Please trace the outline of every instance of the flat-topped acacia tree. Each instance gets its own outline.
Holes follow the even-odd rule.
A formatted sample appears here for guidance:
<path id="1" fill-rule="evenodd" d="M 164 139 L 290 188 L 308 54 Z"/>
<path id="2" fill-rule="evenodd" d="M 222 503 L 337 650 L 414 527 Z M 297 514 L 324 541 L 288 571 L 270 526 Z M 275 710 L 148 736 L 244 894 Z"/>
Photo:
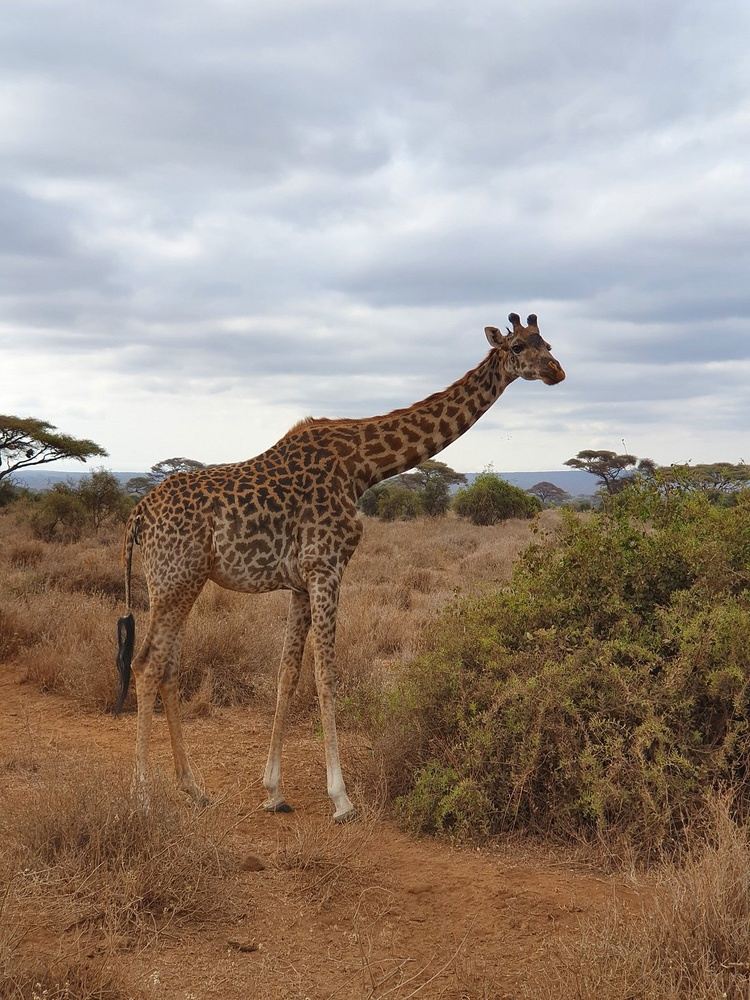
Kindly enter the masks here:
<path id="1" fill-rule="evenodd" d="M 84 462 L 91 457 L 108 455 L 105 450 L 93 441 L 86 439 L 78 439 L 70 435 L 60 433 L 54 425 L 46 421 L 31 417 L 21 418 L 9 415 L 0 415 L 0 481 L 11 476 L 19 470 L 68 458 Z"/>

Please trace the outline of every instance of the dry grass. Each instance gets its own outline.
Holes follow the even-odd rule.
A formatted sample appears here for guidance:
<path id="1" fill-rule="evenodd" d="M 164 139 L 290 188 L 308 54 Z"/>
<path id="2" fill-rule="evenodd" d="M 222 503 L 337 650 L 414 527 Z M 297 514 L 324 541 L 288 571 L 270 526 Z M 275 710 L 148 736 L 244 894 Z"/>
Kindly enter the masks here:
<path id="1" fill-rule="evenodd" d="M 475 592 L 509 577 L 512 563 L 531 538 L 531 523 L 519 520 L 486 529 L 448 518 L 388 524 L 366 519 L 364 538 L 345 576 L 339 616 L 338 651 L 342 721 L 357 714 L 368 690 L 386 680 L 393 662 L 412 657 L 422 648 L 426 631 L 436 612 L 459 593 Z M 8 510 L 0 512 L 0 662 L 17 660 L 29 680 L 44 690 L 71 695 L 86 706 L 108 710 L 116 696 L 115 619 L 122 613 L 123 573 L 120 563 L 120 533 L 114 529 L 69 545 L 39 543 L 30 537 L 28 527 Z M 215 705 L 240 704 L 255 700 L 267 705 L 273 702 L 288 600 L 285 593 L 251 596 L 229 593 L 209 583 L 193 609 L 184 640 L 181 674 L 182 695 L 194 715 L 208 714 Z M 295 710 L 307 712 L 316 702 L 310 652 L 308 648 Z M 136 559 L 134 582 L 137 634 L 143 636 L 147 623 L 146 592 Z M 554 524 L 555 514 L 546 511 L 542 523 Z"/>
<path id="2" fill-rule="evenodd" d="M 5 1000 L 134 1000 L 143 995 L 138 987 L 132 983 L 125 962 L 112 957 L 94 958 L 84 955 L 73 957 L 62 957 L 57 960 L 41 960 L 24 958 L 15 948 L 4 951 L 0 941 L 0 999 Z"/>
<path id="3" fill-rule="evenodd" d="M 384 957 L 373 945 L 373 940 L 366 921 L 355 920 L 356 932 L 360 944 L 361 966 L 357 977 L 358 992 L 349 994 L 367 1000 L 411 1000 L 418 997 L 428 1000 L 498 1000 L 509 995 L 500 990 L 494 977 L 472 955 L 472 938 L 473 922 L 467 914 L 467 926 L 463 934 L 445 954 L 436 954 L 427 961 L 418 961 L 411 956 L 394 953 Z"/>
<path id="4" fill-rule="evenodd" d="M 350 824 L 317 826 L 299 824 L 293 827 L 279 844 L 274 860 L 277 869 L 295 872 L 306 898 L 319 912 L 333 902 L 340 904 L 343 899 L 353 903 L 367 895 L 374 895 L 379 898 L 380 917 L 388 894 L 386 889 L 381 894 L 374 867 L 368 860 L 368 847 L 376 835 L 382 812 L 382 806 L 360 810 L 356 821 Z"/>
<path id="5" fill-rule="evenodd" d="M 129 774 L 80 756 L 64 758 L 50 755 L 36 760 L 36 768 L 27 768 L 23 783 L 8 781 L 0 789 L 0 836 L 6 869 L 17 872 L 7 897 L 17 911 L 33 899 L 46 918 L 71 928 L 95 930 L 113 945 L 140 939 L 165 926 L 215 917 L 227 910 L 222 881 L 231 863 L 222 843 L 223 832 L 216 811 L 189 811 L 181 798 L 157 781 L 152 788 L 149 808 L 144 808 L 129 788 Z"/>
<path id="6" fill-rule="evenodd" d="M 688 849 L 682 861 L 664 868 L 649 906 L 640 913 L 614 906 L 606 921 L 584 924 L 571 943 L 558 947 L 543 963 L 543 976 L 534 978 L 525 995 L 530 1000 L 589 1000 L 592 996 L 602 1000 L 744 1000 L 750 995 L 750 830 L 731 819 L 729 804 L 722 800 L 712 806 L 712 822 L 707 839 Z"/>
<path id="7" fill-rule="evenodd" d="M 45 546 L 39 542 L 22 540 L 10 546 L 7 555 L 10 566 L 14 568 L 24 569 L 37 566 L 44 558 L 45 554 Z"/>

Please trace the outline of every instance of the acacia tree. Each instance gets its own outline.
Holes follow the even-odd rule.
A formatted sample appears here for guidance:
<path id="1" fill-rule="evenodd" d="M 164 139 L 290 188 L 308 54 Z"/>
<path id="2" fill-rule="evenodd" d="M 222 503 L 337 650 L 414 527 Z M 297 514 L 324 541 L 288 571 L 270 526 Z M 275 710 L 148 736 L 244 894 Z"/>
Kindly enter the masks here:
<path id="1" fill-rule="evenodd" d="M 56 427 L 49 422 L 30 417 L 24 418 L 8 415 L 0 415 L 0 481 L 10 476 L 19 469 L 45 464 L 69 457 L 84 462 L 92 456 L 106 456 L 107 452 L 92 440 L 80 439 L 58 432 Z"/>
<path id="2" fill-rule="evenodd" d="M 550 502 L 557 503 L 562 503 L 570 498 L 570 494 L 566 491 L 555 484 L 547 481 L 541 481 L 528 489 L 527 492 L 535 496 L 544 503 Z"/>
<path id="3" fill-rule="evenodd" d="M 583 450 L 563 464 L 572 468 L 588 472 L 600 479 L 600 488 L 612 495 L 620 492 L 627 484 L 636 470 L 648 475 L 652 475 L 656 465 L 651 459 L 640 459 L 630 454 L 620 454 L 605 450 Z"/>
<path id="4" fill-rule="evenodd" d="M 97 531 L 107 518 L 125 521 L 134 501 L 123 490 L 121 484 L 109 470 L 97 469 L 79 483 L 76 493 Z"/>
<path id="5" fill-rule="evenodd" d="M 126 482 L 126 490 L 131 494 L 141 497 L 169 476 L 178 472 L 191 472 L 206 468 L 205 464 L 199 461 L 183 457 L 173 457 L 159 462 L 153 465 L 147 474 L 133 477 Z"/>
<path id="6" fill-rule="evenodd" d="M 743 462 L 737 464 L 726 462 L 695 464 L 676 464 L 660 468 L 655 478 L 660 488 L 666 491 L 689 492 L 703 492 L 716 502 L 724 501 L 731 502 L 735 494 L 750 487 L 750 466 Z"/>
<path id="7" fill-rule="evenodd" d="M 467 480 L 465 475 L 454 470 L 446 463 L 433 459 L 429 459 L 418 466 L 412 471 L 396 477 L 401 485 L 423 492 L 432 482 L 439 481 L 444 483 L 449 487 L 453 485 L 465 484 Z"/>

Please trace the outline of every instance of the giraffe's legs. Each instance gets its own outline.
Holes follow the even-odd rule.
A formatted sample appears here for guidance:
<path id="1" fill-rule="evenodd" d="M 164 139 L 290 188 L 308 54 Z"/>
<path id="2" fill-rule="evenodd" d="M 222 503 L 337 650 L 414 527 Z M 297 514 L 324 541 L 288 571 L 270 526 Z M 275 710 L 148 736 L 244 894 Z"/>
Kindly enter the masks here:
<path id="1" fill-rule="evenodd" d="M 347 794 L 340 764 L 335 718 L 335 696 L 336 684 L 335 661 L 335 637 L 339 590 L 338 577 L 326 575 L 314 575 L 310 583 L 310 593 L 313 635 L 315 646 L 315 676 L 319 699 L 325 746 L 328 793 L 335 807 L 334 820 L 342 823 L 354 817 L 355 809 Z"/>
<path id="2" fill-rule="evenodd" d="M 148 806 L 148 747 L 157 689 L 157 682 L 151 677 L 134 670 L 135 674 L 137 703 L 136 761 L 133 782 L 133 788 L 142 805 Z"/>
<path id="3" fill-rule="evenodd" d="M 290 700 L 297 686 L 306 640 L 309 631 L 311 618 L 309 594 L 292 592 L 277 686 L 277 702 L 269 751 L 263 782 L 268 794 L 264 807 L 267 811 L 282 812 L 292 811 L 286 802 L 281 789 L 281 759 L 284 730 Z"/>
<path id="4" fill-rule="evenodd" d="M 138 714 L 137 719 L 135 782 L 139 797 L 145 805 L 148 800 L 148 751 L 153 712 L 157 691 L 161 690 L 168 721 L 178 780 L 181 786 L 199 801 L 202 794 L 196 785 L 184 747 L 177 709 L 177 695 L 174 678 L 179 654 L 181 632 L 196 594 L 188 601 L 183 593 L 181 601 L 170 603 L 156 601 L 152 603 L 151 618 L 146 638 L 133 663 L 133 672 L 135 676 Z"/>
<path id="5" fill-rule="evenodd" d="M 185 747 L 179 713 L 179 703 L 176 679 L 173 673 L 161 683 L 159 688 L 168 724 L 178 786 L 184 791 L 198 804 L 204 806 L 209 804 L 209 799 L 198 785 L 195 779 Z"/>

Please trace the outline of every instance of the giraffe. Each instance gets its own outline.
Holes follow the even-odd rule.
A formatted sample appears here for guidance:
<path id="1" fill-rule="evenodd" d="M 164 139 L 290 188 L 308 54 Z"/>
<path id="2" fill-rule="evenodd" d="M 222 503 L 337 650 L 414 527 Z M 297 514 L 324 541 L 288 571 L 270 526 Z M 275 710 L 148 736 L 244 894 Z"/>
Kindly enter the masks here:
<path id="1" fill-rule="evenodd" d="M 507 334 L 492 326 L 484 328 L 491 348 L 484 360 L 447 388 L 408 407 L 366 419 L 305 418 L 267 451 L 247 461 L 173 474 L 148 493 L 134 509 L 126 525 L 124 545 L 126 615 L 118 620 L 118 663 L 120 690 L 115 712 L 122 710 L 133 669 L 137 698 L 135 783 L 147 802 L 148 742 L 156 694 L 161 695 L 169 730 L 178 785 L 200 805 L 208 801 L 196 781 L 184 745 L 178 707 L 177 674 L 182 632 L 192 606 L 208 579 L 227 589 L 250 593 L 289 589 L 291 596 L 277 685 L 276 707 L 263 783 L 268 796 L 263 807 L 271 812 L 290 812 L 281 784 L 282 743 L 289 704 L 297 685 L 307 635 L 312 630 L 317 691 L 323 728 L 328 791 L 337 823 L 355 816 L 341 770 L 335 720 L 335 628 L 342 575 L 361 538 L 362 524 L 355 504 L 366 488 L 417 465 L 463 435 L 516 379 L 539 380 L 551 386 L 566 377 L 539 331 L 536 315 L 530 314 L 524 327 L 517 313 L 510 313 Z M 134 660 L 135 625 L 131 605 L 131 569 L 134 543 L 140 546 L 149 595 L 150 619 L 145 637 Z"/>

